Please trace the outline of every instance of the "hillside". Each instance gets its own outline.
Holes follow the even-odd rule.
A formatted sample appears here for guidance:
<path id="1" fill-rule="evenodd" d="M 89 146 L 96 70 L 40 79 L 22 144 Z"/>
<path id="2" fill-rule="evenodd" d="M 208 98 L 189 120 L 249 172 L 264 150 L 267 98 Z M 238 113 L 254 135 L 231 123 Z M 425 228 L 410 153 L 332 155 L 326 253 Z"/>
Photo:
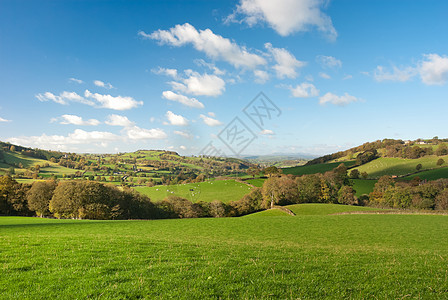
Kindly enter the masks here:
<path id="1" fill-rule="evenodd" d="M 9 174 L 20 180 L 35 179 L 43 178 L 52 176 L 60 179 L 67 178 L 85 178 L 105 182 L 135 184 L 178 183 L 196 180 L 203 181 L 205 177 L 214 177 L 222 175 L 239 174 L 254 164 L 235 158 L 199 157 L 189 157 L 181 156 L 176 152 L 161 150 L 141 150 L 130 153 L 108 154 L 85 154 L 67 153 L 28 148 L 0 142 L 0 175 Z"/>

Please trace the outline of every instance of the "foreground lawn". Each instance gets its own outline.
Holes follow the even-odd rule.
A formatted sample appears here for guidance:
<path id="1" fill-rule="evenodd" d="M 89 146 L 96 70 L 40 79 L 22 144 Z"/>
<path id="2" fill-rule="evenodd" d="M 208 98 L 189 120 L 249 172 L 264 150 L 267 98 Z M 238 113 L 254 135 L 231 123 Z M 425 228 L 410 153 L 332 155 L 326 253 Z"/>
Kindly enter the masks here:
<path id="1" fill-rule="evenodd" d="M 184 299 L 205 298 L 294 298 L 310 299 L 333 298 L 387 298 L 392 299 L 405 298 L 444 299 L 448 292 L 448 217 L 431 215 L 302 215 L 294 217 L 276 217 L 166 220 L 148 221 L 87 221 L 0 217 L 0 294 L 2 299 L 72 298 L 180 298 Z"/>
<path id="2" fill-rule="evenodd" d="M 163 186 L 165 185 L 159 185 L 152 187 L 134 187 L 137 191 L 148 196 L 151 200 L 156 201 L 162 200 L 168 196 L 173 195 L 179 196 L 187 199 L 193 202 L 203 201 L 207 202 L 211 202 L 215 200 L 219 200 L 225 203 L 239 200 L 253 188 L 248 185 L 234 180 L 215 180 L 213 181 L 209 181 L 197 183 L 182 184 Z"/>

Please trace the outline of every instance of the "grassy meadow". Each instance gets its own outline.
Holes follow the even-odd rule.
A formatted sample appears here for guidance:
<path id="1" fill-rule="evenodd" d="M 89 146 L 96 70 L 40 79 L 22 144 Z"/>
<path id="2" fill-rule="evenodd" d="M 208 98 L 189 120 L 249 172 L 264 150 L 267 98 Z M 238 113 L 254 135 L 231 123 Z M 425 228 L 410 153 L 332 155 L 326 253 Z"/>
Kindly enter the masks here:
<path id="1" fill-rule="evenodd" d="M 335 162 L 319 164 L 312 165 L 308 165 L 286 168 L 282 168 L 283 174 L 302 175 L 306 175 L 320 173 L 324 173 L 328 171 L 330 171 L 337 167 L 342 163 L 346 166 L 349 167 L 354 165 L 356 161 L 352 160 L 354 161 Z"/>
<path id="2" fill-rule="evenodd" d="M 416 167 L 418 164 L 422 164 L 422 172 L 426 169 L 430 169 L 437 168 L 436 164 L 438 159 L 442 158 L 446 161 L 448 161 L 448 156 L 425 156 L 421 158 L 417 159 L 413 159 L 391 158 L 381 157 L 356 168 L 361 172 L 367 172 L 369 178 L 378 178 L 384 175 L 393 175 L 400 176 L 416 172 Z"/>
<path id="3" fill-rule="evenodd" d="M 215 180 L 213 181 L 209 181 L 197 183 L 181 184 L 164 186 L 160 185 L 152 187 L 134 187 L 137 191 L 148 196 L 153 201 L 162 201 L 166 196 L 175 195 L 187 199 L 193 202 L 203 201 L 206 202 L 211 202 L 215 200 L 219 200 L 225 203 L 241 199 L 246 194 L 253 188 L 248 185 L 234 180 Z"/>
<path id="4" fill-rule="evenodd" d="M 0 278 L 1 299 L 103 298 L 107 299 L 164 298 L 194 299 L 201 298 L 258 298 L 305 299 L 340 298 L 389 299 L 409 298 L 436 299 L 446 298 L 448 291 L 448 215 L 327 215 L 331 211 L 345 211 L 349 206 L 337 208 L 323 204 L 293 206 L 300 214 L 293 217 L 276 216 L 267 213 L 241 218 L 189 219 L 146 221 L 111 221 L 59 220 L 17 217 L 0 217 L 0 264 L 2 271 Z"/>

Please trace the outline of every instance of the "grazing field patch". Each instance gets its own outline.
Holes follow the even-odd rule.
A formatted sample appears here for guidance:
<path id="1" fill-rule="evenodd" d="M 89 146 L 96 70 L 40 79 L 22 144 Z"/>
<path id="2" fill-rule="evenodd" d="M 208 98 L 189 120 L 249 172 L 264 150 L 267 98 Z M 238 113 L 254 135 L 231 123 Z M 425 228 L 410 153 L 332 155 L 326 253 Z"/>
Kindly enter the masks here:
<path id="1" fill-rule="evenodd" d="M 152 187 L 135 187 L 135 190 L 150 197 L 151 201 L 160 201 L 167 197 L 167 196 L 174 195 L 187 199 L 193 202 L 203 201 L 207 202 L 211 202 L 215 200 L 219 200 L 225 203 L 232 201 L 236 201 L 240 199 L 252 189 L 249 185 L 233 180 L 216 180 L 212 181 L 209 181 L 197 183 L 171 185 L 160 185 Z"/>
<path id="2" fill-rule="evenodd" d="M 345 161 L 343 162 L 324 163 L 322 164 L 308 165 L 286 168 L 282 168 L 283 174 L 302 175 L 306 175 L 320 173 L 324 173 L 328 171 L 330 171 L 337 167 L 342 163 L 347 167 L 353 166 L 355 163 L 355 161 Z"/>

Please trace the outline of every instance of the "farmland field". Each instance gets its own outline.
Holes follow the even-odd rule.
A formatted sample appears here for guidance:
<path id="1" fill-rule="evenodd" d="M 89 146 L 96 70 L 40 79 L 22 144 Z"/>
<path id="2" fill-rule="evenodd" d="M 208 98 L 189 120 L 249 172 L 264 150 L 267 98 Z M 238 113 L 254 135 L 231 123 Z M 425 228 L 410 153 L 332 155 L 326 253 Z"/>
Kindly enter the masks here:
<path id="1" fill-rule="evenodd" d="M 152 187 L 135 187 L 135 190 L 150 197 L 151 200 L 155 201 L 159 201 L 170 195 L 174 195 L 185 198 L 193 202 L 201 201 L 210 202 L 215 200 L 219 200 L 225 203 L 241 199 L 245 194 L 249 193 L 252 188 L 246 184 L 232 180 L 217 180 L 213 181 L 209 181 L 196 183 L 172 185 L 164 186 L 160 185 Z"/>
<path id="2" fill-rule="evenodd" d="M 311 165 L 300 166 L 288 168 L 282 168 L 283 174 L 303 175 L 319 173 L 324 173 L 328 171 L 330 171 L 337 167 L 343 162 L 345 166 L 349 167 L 354 165 L 356 161 L 346 161 L 342 162 L 339 162 L 327 163 Z"/>
<path id="3" fill-rule="evenodd" d="M 405 177 L 405 179 L 412 179 L 418 176 L 420 179 L 425 180 L 436 180 L 440 178 L 448 178 L 448 167 L 441 167 L 443 168 L 439 168 L 431 170 L 420 172 L 416 174 Z"/>
<path id="4" fill-rule="evenodd" d="M 371 178 L 378 178 L 384 175 L 395 175 L 397 176 L 404 175 L 416 172 L 416 167 L 418 164 L 422 164 L 422 170 L 435 168 L 438 159 L 442 158 L 447 162 L 447 156 L 427 156 L 417 159 L 388 158 L 382 157 L 374 160 L 368 163 L 356 168 L 361 172 L 367 172 L 370 179 Z"/>
<path id="5" fill-rule="evenodd" d="M 3 299 L 106 298 L 177 298 L 186 299 L 209 298 L 294 298 L 312 299 L 371 298 L 392 299 L 407 298 L 438 299 L 445 298 L 448 292 L 448 216 L 432 215 L 325 215 L 316 213 L 317 207 L 310 208 L 314 214 L 291 217 L 267 216 L 232 218 L 161 220 L 151 221 L 109 221 L 59 220 L 13 217 L 0 217 L 1 262 L 0 291 Z"/>
<path id="6" fill-rule="evenodd" d="M 352 179 L 353 183 L 354 183 L 353 188 L 354 189 L 356 190 L 356 196 L 358 196 L 358 197 L 364 194 L 368 194 L 373 191 L 375 183 L 378 181 L 376 180 L 356 179 Z"/>

